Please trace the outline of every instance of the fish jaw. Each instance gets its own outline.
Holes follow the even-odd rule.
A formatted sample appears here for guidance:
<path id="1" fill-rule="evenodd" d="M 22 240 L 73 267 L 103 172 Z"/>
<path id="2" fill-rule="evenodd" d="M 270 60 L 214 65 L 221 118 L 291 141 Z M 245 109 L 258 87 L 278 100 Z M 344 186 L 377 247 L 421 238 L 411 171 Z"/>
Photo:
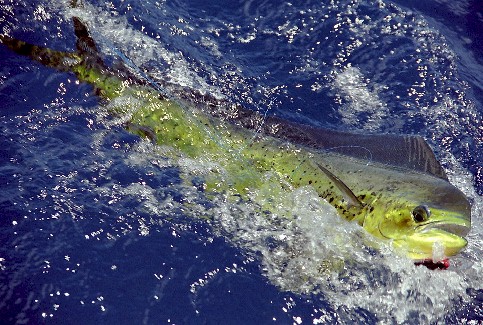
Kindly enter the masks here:
<path id="1" fill-rule="evenodd" d="M 450 257 L 458 254 L 461 250 L 467 246 L 467 240 L 462 236 L 434 227 L 427 230 L 416 232 L 403 238 L 393 240 L 393 245 L 399 250 L 403 250 L 408 257 L 416 261 L 425 261 L 429 260 L 436 261 L 441 260 L 446 257 Z"/>

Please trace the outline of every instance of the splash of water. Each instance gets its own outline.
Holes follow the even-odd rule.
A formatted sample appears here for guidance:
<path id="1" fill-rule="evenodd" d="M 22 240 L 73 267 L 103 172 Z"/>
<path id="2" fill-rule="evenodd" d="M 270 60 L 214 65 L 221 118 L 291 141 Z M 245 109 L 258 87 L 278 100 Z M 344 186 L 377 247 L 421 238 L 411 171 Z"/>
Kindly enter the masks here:
<path id="1" fill-rule="evenodd" d="M 124 226 L 93 234 L 97 236 L 104 234 L 110 238 L 120 236 L 123 232 L 138 231 L 140 235 L 148 235 L 150 229 L 165 218 L 175 219 L 180 213 L 193 218 L 210 218 L 214 233 L 225 237 L 248 254 L 259 258 L 264 267 L 264 273 L 270 281 L 285 290 L 301 294 L 316 293 L 320 299 L 326 299 L 339 308 L 361 307 L 373 312 L 382 320 L 395 320 L 401 323 L 414 316 L 422 322 L 440 320 L 455 298 L 464 297 L 466 288 L 478 288 L 482 272 L 480 260 L 482 251 L 481 226 L 477 221 L 469 238 L 468 250 L 456 259 L 456 267 L 444 272 L 434 272 L 415 266 L 409 261 L 396 255 L 388 244 L 376 242 L 369 238 L 355 225 L 342 221 L 328 204 L 320 200 L 310 188 L 302 188 L 288 193 L 274 202 L 274 211 L 268 214 L 249 202 L 234 202 L 221 196 L 214 199 L 213 206 L 208 208 L 198 202 L 203 201 L 195 187 L 178 184 L 167 186 L 161 194 L 148 184 L 132 184 L 125 187 L 83 183 L 90 189 L 109 199 L 110 205 L 115 205 L 124 200 L 133 198 L 139 201 L 139 209 L 155 217 L 150 219 L 132 215 L 119 216 L 118 224 Z M 134 31 L 125 20 L 113 21 L 111 16 L 92 7 L 80 10 L 66 9 L 66 15 L 80 15 L 96 28 L 102 29 L 111 40 L 122 46 L 129 56 L 137 59 L 139 64 L 161 57 L 173 66 L 171 76 L 192 76 L 186 79 L 176 81 L 181 85 L 195 86 L 201 84 L 207 92 L 211 90 L 191 69 L 184 58 L 168 51 L 144 34 Z M 360 68 L 346 68 L 337 75 L 333 84 L 343 96 L 353 101 L 354 114 L 348 117 L 346 123 L 350 125 L 357 116 L 357 105 L 373 101 L 386 107 L 382 99 L 368 89 Z M 205 170 L 206 166 L 191 161 L 183 163 L 160 159 L 162 152 L 143 142 L 139 147 L 131 148 L 126 160 L 129 165 L 140 165 L 158 168 L 173 166 L 189 172 L 189 169 Z M 472 189 L 470 176 L 462 171 L 461 167 L 454 164 L 449 177 L 474 200 L 474 215 L 481 215 L 481 201 Z M 356 85 L 352 90 L 347 87 L 347 78 L 353 78 Z M 293 27 L 290 31 L 289 43 L 299 34 Z M 105 133 L 100 133 L 98 141 L 100 145 L 105 139 Z M 63 186 L 77 176 L 74 174 L 64 180 Z M 99 168 L 107 169 L 107 165 L 101 162 Z M 182 200 L 176 199 L 172 193 L 181 196 Z M 131 47 L 133 39 L 138 46 Z M 114 126 L 122 123 L 114 121 Z M 136 219 L 136 227 L 131 226 Z M 99 153 L 103 150 L 99 144 Z M 29 124 L 33 129 L 36 124 Z"/>

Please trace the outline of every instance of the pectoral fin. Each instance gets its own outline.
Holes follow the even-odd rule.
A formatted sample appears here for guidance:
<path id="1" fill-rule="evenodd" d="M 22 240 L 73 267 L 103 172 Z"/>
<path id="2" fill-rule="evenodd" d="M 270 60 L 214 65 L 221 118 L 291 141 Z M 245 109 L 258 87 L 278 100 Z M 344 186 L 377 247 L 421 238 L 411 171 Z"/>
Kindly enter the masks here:
<path id="1" fill-rule="evenodd" d="M 353 207 L 355 207 L 362 208 L 364 205 L 355 195 L 345 183 L 343 182 L 336 176 L 324 167 L 318 163 L 316 162 L 317 165 L 327 176 L 337 187 L 341 192 L 344 198 L 348 203 L 348 208 Z"/>

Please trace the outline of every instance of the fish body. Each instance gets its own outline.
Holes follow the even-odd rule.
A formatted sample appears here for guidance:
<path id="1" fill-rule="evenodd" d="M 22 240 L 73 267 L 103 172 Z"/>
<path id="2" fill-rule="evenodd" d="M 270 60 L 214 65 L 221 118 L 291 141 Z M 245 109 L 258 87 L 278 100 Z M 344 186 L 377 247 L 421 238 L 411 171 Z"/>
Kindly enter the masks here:
<path id="1" fill-rule="evenodd" d="M 172 102 L 155 100 L 132 113 L 132 121 L 137 124 L 147 126 L 154 131 L 157 143 L 176 148 L 183 156 L 200 161 L 216 161 L 222 168 L 205 175 L 205 191 L 228 192 L 233 195 L 246 197 L 256 202 L 262 202 L 266 198 L 257 198 L 257 189 L 268 186 L 268 180 L 276 188 L 285 183 L 291 188 L 311 185 L 321 198 L 333 205 L 341 216 L 348 220 L 357 222 L 370 233 L 378 238 L 389 239 L 410 257 L 416 260 L 432 259 L 434 243 L 442 243 L 445 256 L 453 256 L 467 244 L 464 238 L 470 227 L 470 207 L 465 196 L 446 180 L 429 174 L 341 154 L 333 151 L 302 146 L 267 135 L 260 136 L 247 129 L 208 116 L 195 110 L 189 111 Z M 422 220 L 415 220 L 414 210 L 419 207 L 425 214 L 429 209 L 430 216 L 422 216 Z M 347 192 L 338 181 L 342 182 L 354 195 L 358 202 L 351 202 Z M 333 179 L 329 175 L 336 175 L 339 180 Z M 266 177 L 270 172 L 273 177 Z"/>
<path id="2" fill-rule="evenodd" d="M 80 81 L 92 84 L 98 94 L 109 102 L 108 107 L 112 114 L 130 115 L 128 129 L 171 149 L 165 154 L 175 157 L 209 163 L 216 162 L 203 176 L 205 192 L 223 193 L 255 202 L 270 211 L 278 193 L 303 186 L 311 186 L 321 198 L 330 203 L 343 218 L 357 223 L 375 237 L 392 241 L 395 247 L 414 260 L 432 260 L 434 246 L 442 247 L 445 256 L 453 256 L 466 246 L 465 237 L 471 226 L 470 206 L 465 196 L 449 182 L 429 147 L 419 136 L 375 136 L 352 134 L 313 128 L 281 120 L 275 117 L 261 118 L 257 114 L 237 107 L 228 115 L 219 110 L 200 109 L 199 105 L 183 99 L 171 100 L 164 97 L 155 89 L 142 83 L 110 71 L 99 58 L 96 48 L 85 27 L 78 19 L 74 18 L 78 52 L 74 53 L 61 52 L 43 48 L 0 35 L 0 41 L 13 50 L 58 70 L 73 72 Z"/>

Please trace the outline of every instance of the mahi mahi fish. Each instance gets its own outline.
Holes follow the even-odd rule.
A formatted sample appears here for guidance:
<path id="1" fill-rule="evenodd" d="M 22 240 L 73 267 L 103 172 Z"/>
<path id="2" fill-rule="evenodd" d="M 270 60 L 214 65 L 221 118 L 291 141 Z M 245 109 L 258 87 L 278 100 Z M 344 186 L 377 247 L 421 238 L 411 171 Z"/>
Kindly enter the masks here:
<path id="1" fill-rule="evenodd" d="M 256 112 L 234 105 L 221 110 L 219 101 L 194 95 L 194 91 L 178 92 L 178 101 L 166 96 L 142 78 L 106 67 L 86 26 L 74 16 L 74 30 L 77 37 L 77 52 L 61 52 L 31 44 L 0 34 L 1 43 L 16 52 L 57 70 L 74 73 L 78 80 L 92 85 L 98 95 L 108 102 L 113 114 L 130 114 L 130 121 L 126 126 L 131 131 L 170 148 L 173 156 L 216 163 L 217 168 L 213 168 L 203 176 L 204 192 L 226 193 L 264 205 L 271 201 L 254 194 L 261 188 L 273 185 L 286 191 L 303 186 L 311 186 L 321 198 L 331 204 L 341 217 L 357 223 L 375 237 L 390 241 L 398 251 L 419 263 L 433 266 L 433 248 L 442 249 L 445 257 L 454 256 L 467 245 L 466 237 L 471 227 L 471 207 L 465 195 L 450 183 L 427 143 L 420 136 L 406 135 L 367 135 L 334 131 L 293 123 L 274 116 L 265 117 Z M 446 257 L 444 267 L 448 266 Z"/>

